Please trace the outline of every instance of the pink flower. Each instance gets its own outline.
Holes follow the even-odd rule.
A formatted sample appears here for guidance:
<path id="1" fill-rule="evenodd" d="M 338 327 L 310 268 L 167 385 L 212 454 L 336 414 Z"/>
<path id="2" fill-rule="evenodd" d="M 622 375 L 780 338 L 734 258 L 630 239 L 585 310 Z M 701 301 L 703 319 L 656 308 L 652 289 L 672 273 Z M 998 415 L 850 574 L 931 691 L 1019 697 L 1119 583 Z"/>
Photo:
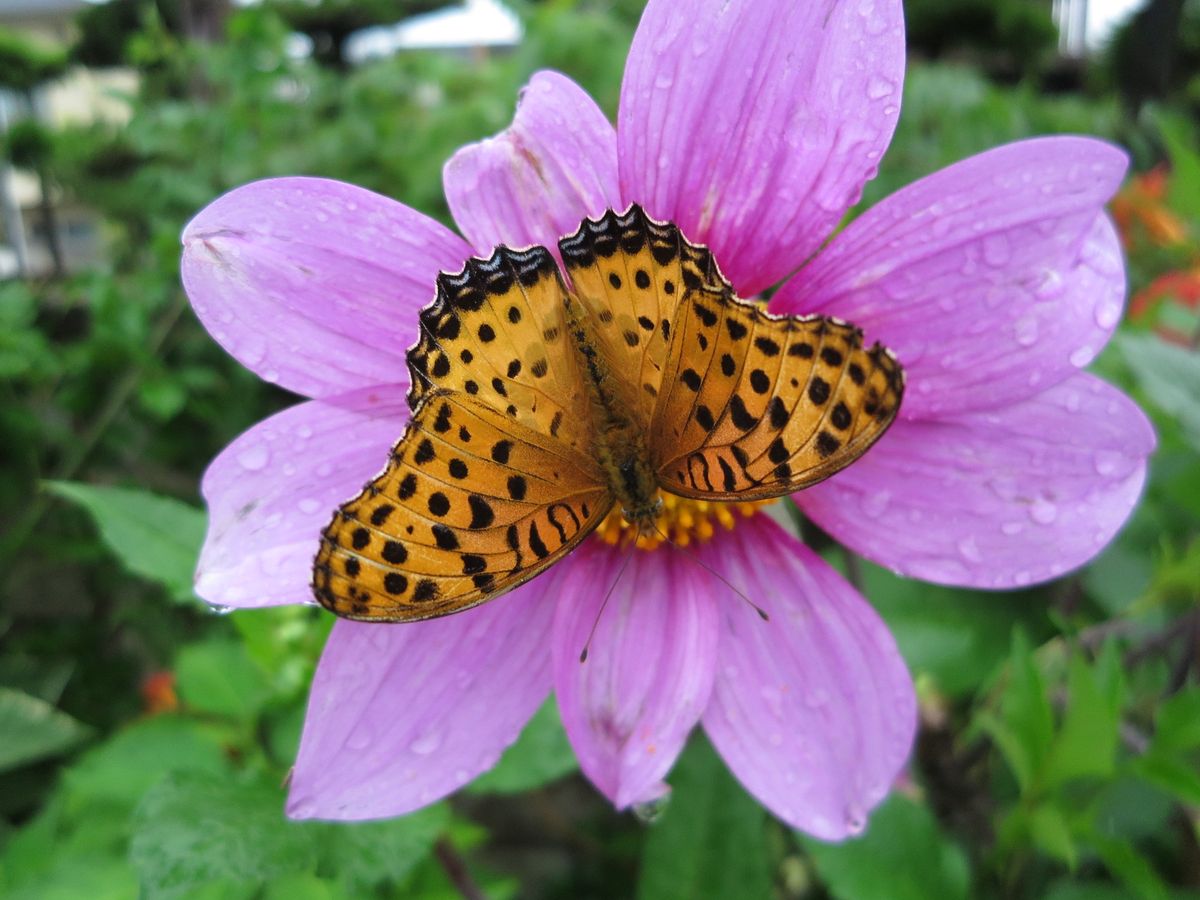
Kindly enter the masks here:
<path id="1" fill-rule="evenodd" d="M 511 129 L 457 153 L 445 167 L 445 195 L 466 240 L 399 203 L 345 184 L 308 178 L 275 179 L 240 187 L 200 212 L 184 233 L 183 277 L 196 311 L 216 339 L 248 368 L 311 400 L 264 421 L 233 442 L 212 464 L 202 483 L 212 520 L 197 574 L 197 591 L 211 603 L 245 607 L 312 602 L 308 579 L 319 533 L 333 509 L 380 469 L 404 422 L 404 357 L 437 275 L 498 244 L 554 246 L 587 216 L 635 202 L 708 246 L 743 297 L 783 282 L 771 304 L 776 311 L 829 313 L 850 320 L 896 351 L 909 380 L 900 420 L 863 460 L 795 498 L 805 513 L 854 550 L 903 574 L 947 584 L 1000 589 L 1052 578 L 1087 561 L 1114 535 L 1138 498 L 1155 438 L 1141 411 L 1121 393 L 1081 370 L 1107 341 L 1121 314 L 1125 281 L 1117 238 L 1103 210 L 1127 164 L 1121 151 L 1092 139 L 1065 137 L 1022 141 L 964 161 L 890 196 L 820 248 L 876 170 L 897 120 L 905 58 L 899 0 L 814 4 L 777 0 L 651 0 L 630 51 L 616 130 L 582 90 L 560 74 L 539 72 L 524 92 Z M 446 795 L 491 766 L 552 689 L 584 772 L 619 808 L 656 797 L 690 730 L 699 723 L 744 786 L 788 824 L 831 840 L 856 832 L 906 761 L 916 724 L 912 682 L 885 626 L 846 580 L 765 516 L 755 514 L 697 547 L 702 559 L 772 614 L 767 624 L 711 575 L 670 549 L 637 553 L 600 621 L 586 665 L 577 659 L 618 565 L 619 551 L 594 537 L 550 572 L 507 596 L 460 615 L 401 627 L 337 622 L 316 674 L 288 806 L 294 817 L 361 819 L 402 814 Z"/>

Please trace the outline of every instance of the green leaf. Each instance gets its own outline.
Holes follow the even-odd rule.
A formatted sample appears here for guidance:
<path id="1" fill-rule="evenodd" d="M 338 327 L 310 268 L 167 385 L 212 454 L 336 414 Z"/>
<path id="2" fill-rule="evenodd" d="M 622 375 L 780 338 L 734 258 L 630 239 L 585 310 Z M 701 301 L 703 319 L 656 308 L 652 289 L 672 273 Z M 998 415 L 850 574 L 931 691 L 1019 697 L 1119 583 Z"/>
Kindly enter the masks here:
<path id="1" fill-rule="evenodd" d="M 37 760 L 61 754 L 88 737 L 91 732 L 89 728 L 45 701 L 20 691 L 0 686 L 0 733 L 4 736 L 0 743 L 0 771 L 6 771 Z"/>
<path id="2" fill-rule="evenodd" d="M 1156 752 L 1171 752 L 1192 750 L 1200 747 L 1200 687 L 1192 687 L 1169 698 L 1158 710 L 1155 733 L 1152 746 Z"/>
<path id="3" fill-rule="evenodd" d="M 321 840 L 331 869 L 337 872 L 350 896 L 365 896 L 384 882 L 397 883 L 407 877 L 414 868 L 429 856 L 439 836 L 448 825 L 450 818 L 448 806 L 437 804 L 399 818 L 384 821 L 322 825 L 329 832 Z"/>
<path id="4" fill-rule="evenodd" d="M 1016 623 L 1034 630 L 1044 619 L 1041 606 L 1030 603 L 1028 595 L 984 593 L 941 587 L 899 577 L 880 567 L 863 562 L 863 589 L 895 637 L 903 656 L 916 675 L 927 673 L 932 675 L 939 689 L 953 695 L 961 695 L 975 691 L 1005 659 L 1009 649 L 1009 637 Z"/>
<path id="5" fill-rule="evenodd" d="M 1074 839 L 1068 822 L 1062 809 L 1051 803 L 1042 803 L 1028 815 L 1027 826 L 1034 843 L 1043 852 L 1064 862 L 1072 869 L 1077 865 L 1078 856 Z"/>
<path id="6" fill-rule="evenodd" d="M 64 774 L 64 787 L 68 803 L 76 808 L 101 803 L 114 804 L 132 809 L 145 792 L 169 772 L 185 770 L 216 775 L 227 771 L 228 763 L 222 746 L 194 722 L 175 715 L 161 715 L 133 723 L 87 753 Z"/>
<path id="7" fill-rule="evenodd" d="M 473 792 L 514 793 L 532 789 L 550 783 L 577 769 L 578 763 L 561 723 L 555 701 L 551 698 L 535 713 L 517 741 L 505 752 L 496 766 L 476 779 L 469 788 Z"/>
<path id="8" fill-rule="evenodd" d="M 314 823 L 295 823 L 284 818 L 282 789 L 260 784 L 242 783 L 199 773 L 182 773 L 170 776 L 148 792 L 134 814 L 130 856 L 147 898 L 183 896 L 193 889 L 218 881 L 262 884 L 288 874 L 313 872 L 322 846 L 323 827 Z"/>
<path id="9" fill-rule="evenodd" d="M 1168 896 L 1167 888 L 1148 860 L 1144 857 L 1127 842 L 1107 838 L 1097 834 L 1091 834 L 1089 841 L 1108 869 L 1120 880 L 1144 900 L 1165 900 Z"/>
<path id="10" fill-rule="evenodd" d="M 181 700 L 188 708 L 243 720 L 250 719 L 259 711 L 271 692 L 267 676 L 248 656 L 240 643 L 222 640 L 214 640 L 187 646 L 179 653 L 176 662 L 177 689 Z"/>
<path id="11" fill-rule="evenodd" d="M 1200 806 L 1200 776 L 1192 760 L 1173 756 L 1165 752 L 1150 752 L 1131 762 L 1131 769 L 1147 782 L 1167 792 L 1187 804 Z"/>
<path id="12" fill-rule="evenodd" d="M 1115 644 L 1110 642 L 1094 666 L 1089 666 L 1081 654 L 1077 654 L 1071 659 L 1068 676 L 1069 698 L 1061 729 L 1054 741 L 1047 764 L 1045 782 L 1048 787 L 1058 786 L 1072 779 L 1086 777 L 1104 778 L 1113 774 L 1119 735 L 1120 709 L 1124 691 L 1120 673 L 1120 663 Z"/>
<path id="13" fill-rule="evenodd" d="M 130 571 L 163 585 L 175 600 L 186 601 L 194 599 L 192 584 L 193 573 L 204 536 L 205 518 L 203 512 L 177 500 L 138 490 L 60 481 L 48 481 L 43 483 L 50 492 L 76 503 L 86 509 L 95 522 L 105 543 Z"/>
<path id="14" fill-rule="evenodd" d="M 976 721 L 996 742 L 1013 772 L 1023 793 L 1031 789 L 1042 770 L 1053 740 L 1053 715 L 1043 680 L 1026 637 L 1019 630 L 1013 634 L 1006 687 L 1001 696 L 999 718 L 986 711 L 978 713 Z"/>
<path id="15" fill-rule="evenodd" d="M 1200 219 L 1200 157 L 1195 150 L 1195 138 L 1187 121 L 1158 110 L 1153 118 L 1166 144 L 1171 164 L 1170 199 L 1173 206 L 1190 218 Z"/>
<path id="16" fill-rule="evenodd" d="M 857 839 L 838 844 L 824 843 L 802 835 L 801 842 L 809 854 L 821 879 L 837 900 L 923 900 L 933 897 L 945 900 L 968 897 L 971 874 L 966 856 L 960 848 L 943 834 L 929 810 L 904 796 L 894 794 L 872 813 L 867 831 Z"/>
<path id="17" fill-rule="evenodd" d="M 697 734 L 674 766 L 671 780 L 673 789 L 660 820 L 651 826 L 644 844 L 637 895 L 642 900 L 687 900 L 716 897 L 767 898 L 773 897 L 764 832 L 766 816 L 762 807 L 743 790 L 705 739 Z"/>
<path id="18" fill-rule="evenodd" d="M 1141 388 L 1154 405 L 1178 419 L 1188 440 L 1194 449 L 1200 450 L 1200 354 L 1163 341 L 1149 334 L 1118 333 L 1114 339 Z"/>

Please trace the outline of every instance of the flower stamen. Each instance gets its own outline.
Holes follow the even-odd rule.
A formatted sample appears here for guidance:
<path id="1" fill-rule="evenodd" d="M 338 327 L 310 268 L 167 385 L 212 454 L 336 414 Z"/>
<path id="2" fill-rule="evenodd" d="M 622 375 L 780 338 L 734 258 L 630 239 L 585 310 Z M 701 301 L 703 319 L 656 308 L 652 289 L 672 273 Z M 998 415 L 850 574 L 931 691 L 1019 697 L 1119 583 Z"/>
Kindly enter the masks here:
<path id="1" fill-rule="evenodd" d="M 627 521 L 618 509 L 614 509 L 599 527 L 597 533 L 608 545 L 626 547 L 635 542 L 638 550 L 655 550 L 664 543 L 664 537 L 679 547 L 705 543 L 713 538 L 720 528 L 728 531 L 734 528 L 739 518 L 746 518 L 774 500 L 730 503 L 689 499 L 662 493 L 660 511 L 654 523 L 655 528 L 639 531 L 638 524 Z"/>

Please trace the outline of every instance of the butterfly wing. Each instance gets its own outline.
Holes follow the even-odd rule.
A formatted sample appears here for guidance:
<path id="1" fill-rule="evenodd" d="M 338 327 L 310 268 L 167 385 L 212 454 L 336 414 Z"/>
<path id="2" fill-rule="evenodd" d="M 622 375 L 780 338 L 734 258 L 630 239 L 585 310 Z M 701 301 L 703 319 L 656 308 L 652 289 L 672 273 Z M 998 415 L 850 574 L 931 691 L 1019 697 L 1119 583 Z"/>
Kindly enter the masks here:
<path id="1" fill-rule="evenodd" d="M 439 274 L 435 301 L 421 312 L 419 341 L 407 354 L 411 380 L 409 403 L 415 409 L 428 393 L 439 389 L 463 393 L 501 411 L 513 421 L 583 452 L 595 443 L 589 418 L 578 414 L 588 401 L 566 325 L 565 289 L 553 257 L 543 246 L 516 251 L 500 246 L 489 259 L 470 259 L 460 274 Z"/>
<path id="2" fill-rule="evenodd" d="M 427 395 L 392 454 L 386 470 L 339 510 L 323 533 L 314 571 L 314 591 L 320 603 L 340 616 L 361 620 L 414 621 L 467 609 L 524 583 L 567 554 L 602 521 L 614 502 L 593 461 L 469 397 L 440 392 Z"/>
<path id="3" fill-rule="evenodd" d="M 590 451 L 594 444 L 589 417 L 578 412 L 586 397 L 575 356 L 567 341 L 563 285 L 550 252 L 539 246 L 523 252 L 499 248 L 489 260 L 471 260 L 459 275 L 439 275 L 436 300 L 421 315 L 421 339 L 409 353 L 413 417 L 382 473 L 336 512 L 323 535 L 314 567 L 313 588 L 319 603 L 341 616 L 367 621 L 415 621 L 467 609 L 526 582 L 574 549 L 604 518 L 615 502 Z"/>
<path id="4" fill-rule="evenodd" d="M 725 284 L 708 249 L 688 243 L 673 224 L 653 221 L 635 203 L 622 215 L 609 210 L 599 220 L 585 219 L 578 231 L 558 243 L 575 294 L 589 315 L 598 349 L 610 370 L 630 379 L 634 390 L 623 392 L 631 399 L 632 411 L 644 429 L 649 427 L 670 345 L 670 335 L 680 298 L 685 292 L 707 285 L 718 289 Z"/>
<path id="5" fill-rule="evenodd" d="M 703 287 L 687 293 L 680 305 L 650 434 L 653 461 L 662 487 L 675 494 L 704 499 L 735 500 L 765 499 L 793 492 L 823 480 L 858 458 L 883 434 L 898 412 L 903 390 L 903 373 L 890 352 L 878 345 L 865 350 L 859 329 L 833 318 L 771 315 L 761 306 L 735 298 L 731 290 Z"/>

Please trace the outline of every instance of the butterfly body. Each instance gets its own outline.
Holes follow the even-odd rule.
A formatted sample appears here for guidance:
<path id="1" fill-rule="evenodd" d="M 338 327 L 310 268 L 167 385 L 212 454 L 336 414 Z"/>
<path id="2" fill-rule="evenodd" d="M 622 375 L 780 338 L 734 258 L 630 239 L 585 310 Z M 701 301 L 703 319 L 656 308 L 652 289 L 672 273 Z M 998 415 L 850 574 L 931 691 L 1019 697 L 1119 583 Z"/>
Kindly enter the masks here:
<path id="1" fill-rule="evenodd" d="M 413 621 L 467 609 L 528 581 L 575 549 L 618 505 L 627 521 L 649 534 L 661 507 L 660 491 L 700 500 L 743 501 L 778 497 L 817 483 L 854 461 L 882 435 L 899 410 L 903 374 L 888 350 L 862 346 L 861 332 L 845 322 L 820 316 L 780 317 L 735 296 L 706 247 L 690 244 L 672 224 L 653 221 L 635 205 L 621 215 L 610 211 L 558 243 L 569 285 L 546 248 L 498 249 L 487 259 L 471 259 L 460 273 L 439 275 L 435 300 L 420 315 L 420 338 L 408 355 L 412 417 L 382 473 L 337 510 L 326 529 L 314 564 L 313 593 L 322 605 L 341 616 L 370 621 Z"/>

